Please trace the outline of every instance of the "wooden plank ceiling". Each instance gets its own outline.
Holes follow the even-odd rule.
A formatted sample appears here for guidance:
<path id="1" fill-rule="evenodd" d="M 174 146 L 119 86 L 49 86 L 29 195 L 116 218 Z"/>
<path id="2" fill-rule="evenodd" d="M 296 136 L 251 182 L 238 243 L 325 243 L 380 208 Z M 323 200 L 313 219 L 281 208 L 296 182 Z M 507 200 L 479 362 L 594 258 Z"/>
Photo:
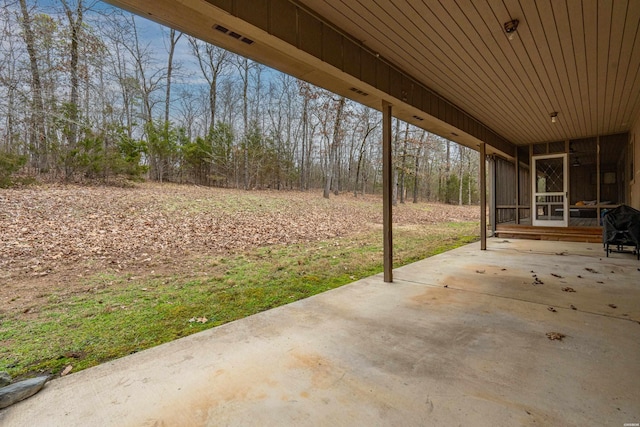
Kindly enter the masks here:
<path id="1" fill-rule="evenodd" d="M 382 57 L 473 116 L 510 141 L 519 145 L 628 131 L 634 120 L 640 116 L 640 0 L 393 0 L 299 0 L 306 8 L 359 41 Z M 504 23 L 513 19 L 520 21 L 514 36 L 510 41 L 504 30 Z M 557 123 L 551 124 L 550 112 L 558 112 Z"/>

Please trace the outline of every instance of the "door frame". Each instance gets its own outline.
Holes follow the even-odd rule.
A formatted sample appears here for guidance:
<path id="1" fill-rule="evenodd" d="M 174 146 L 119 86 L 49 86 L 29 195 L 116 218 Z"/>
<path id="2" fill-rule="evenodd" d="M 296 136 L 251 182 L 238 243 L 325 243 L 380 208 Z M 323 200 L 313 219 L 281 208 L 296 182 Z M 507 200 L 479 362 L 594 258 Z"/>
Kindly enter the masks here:
<path id="1" fill-rule="evenodd" d="M 532 214 L 531 218 L 533 226 L 568 227 L 569 218 L 570 216 L 568 198 L 568 153 L 557 153 L 559 154 L 535 155 L 531 157 L 532 197 Z M 545 192 L 539 193 L 537 190 L 537 160 L 545 160 L 553 158 L 562 158 L 563 162 L 563 192 Z M 563 214 L 562 220 L 537 220 L 537 205 L 536 201 L 538 196 L 562 196 Z M 551 203 L 548 203 L 548 209 L 551 209 Z"/>

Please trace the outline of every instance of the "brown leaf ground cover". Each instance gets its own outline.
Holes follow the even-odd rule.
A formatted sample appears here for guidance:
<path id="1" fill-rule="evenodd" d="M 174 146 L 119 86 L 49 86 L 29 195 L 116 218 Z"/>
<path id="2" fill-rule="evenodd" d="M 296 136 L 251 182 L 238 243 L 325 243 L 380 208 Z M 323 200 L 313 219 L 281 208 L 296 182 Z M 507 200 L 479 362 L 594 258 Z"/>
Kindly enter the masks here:
<path id="1" fill-rule="evenodd" d="M 381 198 L 373 196 L 355 198 L 350 194 L 345 194 L 326 200 L 317 192 L 282 192 L 268 191 L 254 192 L 165 184 L 143 183 L 130 188 L 63 186 L 42 186 L 11 190 L 0 190 L 0 304 L 3 310 L 14 313 L 37 311 L 38 301 L 53 289 L 72 294 L 88 291 L 85 278 L 103 271 L 124 272 L 140 275 L 186 271 L 198 268 L 199 259 L 209 254 L 236 253 L 260 246 L 297 243 L 349 236 L 379 228 L 382 222 Z M 458 221 L 479 221 L 479 207 L 408 203 L 394 208 L 394 223 L 405 226 Z"/>

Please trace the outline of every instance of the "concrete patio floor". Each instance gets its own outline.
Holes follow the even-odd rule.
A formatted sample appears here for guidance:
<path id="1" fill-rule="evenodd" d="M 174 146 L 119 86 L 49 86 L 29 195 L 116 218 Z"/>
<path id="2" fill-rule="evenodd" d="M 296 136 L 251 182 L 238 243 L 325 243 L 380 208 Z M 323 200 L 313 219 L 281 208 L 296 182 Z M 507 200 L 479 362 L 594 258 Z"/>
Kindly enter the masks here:
<path id="1" fill-rule="evenodd" d="M 556 426 L 617 426 L 640 422 L 640 263 L 631 254 L 613 254 L 607 259 L 600 244 L 489 239 L 487 251 L 480 251 L 478 242 L 395 270 L 393 284 L 384 284 L 380 274 L 334 290 L 49 382 L 39 394 L 0 412 L 0 426 L 207 426 L 236 425 L 266 426 L 314 425 L 348 426 L 470 425 L 477 426 L 537 425 Z M 562 341 L 547 339 L 548 331 L 567 335 Z M 572 287 L 576 292 L 561 291 L 563 287 Z M 536 285 L 534 275 L 544 283 Z"/>

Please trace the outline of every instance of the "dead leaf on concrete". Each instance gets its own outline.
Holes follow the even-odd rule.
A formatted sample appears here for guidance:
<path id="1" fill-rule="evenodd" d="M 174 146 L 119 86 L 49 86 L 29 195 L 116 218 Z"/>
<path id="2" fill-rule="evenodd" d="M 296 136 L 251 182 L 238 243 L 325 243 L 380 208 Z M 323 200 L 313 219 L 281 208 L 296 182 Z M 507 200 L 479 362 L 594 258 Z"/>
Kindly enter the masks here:
<path id="1" fill-rule="evenodd" d="M 476 270 L 476 273 L 483 274 L 485 273 L 485 270 Z"/>
<path id="2" fill-rule="evenodd" d="M 572 304 L 571 303 L 570 308 L 573 310 L 577 310 L 577 307 Z"/>
<path id="3" fill-rule="evenodd" d="M 617 309 L 617 305 L 613 304 L 608 304 L 608 306 L 615 309 L 616 307 Z"/>
<path id="4" fill-rule="evenodd" d="M 577 292 L 571 287 L 564 287 L 563 286 L 562 291 L 567 292 Z"/>
<path id="5" fill-rule="evenodd" d="M 557 312 L 557 310 L 553 307 L 551 306 L 550 305 L 547 309 L 552 312 Z"/>
<path id="6" fill-rule="evenodd" d="M 60 377 L 65 376 L 69 373 L 70 373 L 73 368 L 73 366 L 71 365 L 67 365 L 64 370 L 61 372 Z"/>
<path id="7" fill-rule="evenodd" d="M 595 270 L 591 268 L 587 267 L 586 269 L 585 267 L 585 270 L 595 274 L 599 274 L 598 271 Z"/>
<path id="8" fill-rule="evenodd" d="M 559 278 L 563 278 L 563 276 L 553 273 L 551 273 L 551 277 L 552 276 Z"/>
<path id="9" fill-rule="evenodd" d="M 561 341 L 566 335 L 559 332 L 549 332 L 545 334 L 547 336 L 549 340 L 559 340 Z"/>

